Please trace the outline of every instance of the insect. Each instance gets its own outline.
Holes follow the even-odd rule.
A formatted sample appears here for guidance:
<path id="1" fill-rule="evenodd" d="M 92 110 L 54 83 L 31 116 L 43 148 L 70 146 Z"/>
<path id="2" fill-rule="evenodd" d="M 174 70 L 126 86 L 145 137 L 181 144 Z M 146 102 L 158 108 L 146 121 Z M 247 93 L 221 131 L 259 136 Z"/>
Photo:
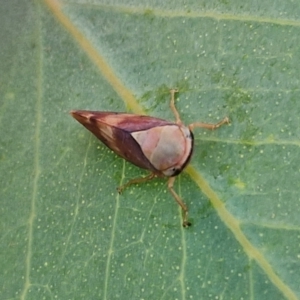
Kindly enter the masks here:
<path id="1" fill-rule="evenodd" d="M 175 106 L 175 93 L 179 91 L 176 89 L 170 89 L 171 96 L 170 107 L 174 114 L 176 121 L 172 122 L 149 116 L 126 113 L 94 111 L 82 110 L 73 110 L 69 113 L 80 123 L 90 131 L 108 147 L 121 157 L 133 164 L 141 168 L 149 170 L 151 173 L 147 176 L 133 179 L 118 188 L 119 194 L 130 185 L 145 182 L 156 177 L 168 177 L 168 189 L 182 210 L 183 226 L 188 228 L 191 224 L 188 220 L 188 210 L 187 206 L 173 188 L 176 176 L 181 173 L 190 161 L 193 151 L 194 144 L 193 129 L 199 127 L 213 130 L 219 128 L 221 125 L 230 123 L 227 117 L 215 124 L 211 124 L 198 122 L 185 126 L 182 122 Z"/>

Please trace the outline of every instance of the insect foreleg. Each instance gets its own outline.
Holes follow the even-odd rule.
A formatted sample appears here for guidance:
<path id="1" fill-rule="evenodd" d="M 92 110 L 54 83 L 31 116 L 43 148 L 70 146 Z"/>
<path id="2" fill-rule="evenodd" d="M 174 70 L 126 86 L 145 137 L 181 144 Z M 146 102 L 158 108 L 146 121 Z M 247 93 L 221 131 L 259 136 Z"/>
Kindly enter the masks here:
<path id="1" fill-rule="evenodd" d="M 191 223 L 187 220 L 188 216 L 188 209 L 186 205 L 175 191 L 174 192 L 173 186 L 175 179 L 175 177 L 170 177 L 168 181 L 168 188 L 170 192 L 176 201 L 180 206 L 182 208 L 183 216 L 183 227 L 187 227 L 191 226 Z"/>
<path id="2" fill-rule="evenodd" d="M 176 123 L 180 125 L 181 123 L 182 125 L 182 122 L 180 118 L 180 116 L 176 108 L 175 103 L 175 93 L 178 92 L 178 89 L 172 89 L 170 90 L 171 96 L 170 107 L 175 116 L 176 120 Z"/>
<path id="3" fill-rule="evenodd" d="M 214 130 L 225 124 L 229 124 L 229 119 L 230 118 L 226 117 L 224 119 L 219 122 L 215 124 L 206 123 L 198 122 L 193 123 L 188 126 L 191 131 L 196 127 L 198 127 L 205 128 L 210 130 Z"/>

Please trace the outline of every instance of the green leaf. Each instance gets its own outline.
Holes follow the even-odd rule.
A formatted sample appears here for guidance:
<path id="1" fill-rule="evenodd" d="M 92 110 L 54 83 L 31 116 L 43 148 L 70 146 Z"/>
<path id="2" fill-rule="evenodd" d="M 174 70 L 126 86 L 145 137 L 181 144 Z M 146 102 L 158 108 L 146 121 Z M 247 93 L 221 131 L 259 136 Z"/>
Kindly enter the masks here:
<path id="1" fill-rule="evenodd" d="M 299 6 L 297 1 L 254 2 L 216 1 L 113 1 L 32 1 L 11 0 L 2 3 L 0 13 L 1 39 L 0 62 L 0 197 L 1 205 L 0 226 L 1 232 L 0 299 L 296 299 L 300 297 L 299 206 L 299 173 L 300 103 L 299 99 L 300 45 Z M 174 120 L 169 104 L 169 88 L 179 88 L 176 105 L 185 124 L 198 121 L 215 123 L 228 115 L 232 124 L 211 132 L 196 128 L 194 154 L 191 164 L 176 180 L 174 188 L 189 206 L 189 219 L 194 225 L 187 229 L 182 228 L 181 210 L 167 191 L 166 180 L 158 179 L 126 189 L 122 195 L 117 194 L 116 187 L 135 177 L 144 176 L 145 172 L 120 159 L 67 114 L 72 109 L 145 112 L 149 115 Z"/>

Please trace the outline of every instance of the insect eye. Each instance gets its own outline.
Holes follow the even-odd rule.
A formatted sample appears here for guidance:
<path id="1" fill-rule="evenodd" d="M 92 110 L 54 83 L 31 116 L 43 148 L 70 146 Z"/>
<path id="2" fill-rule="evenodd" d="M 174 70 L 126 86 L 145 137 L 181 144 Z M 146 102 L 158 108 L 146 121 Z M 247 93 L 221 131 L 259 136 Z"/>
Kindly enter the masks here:
<path id="1" fill-rule="evenodd" d="M 174 167 L 170 169 L 170 174 L 171 172 L 172 176 L 176 173 L 177 169 Z"/>
<path id="2" fill-rule="evenodd" d="M 176 176 L 181 173 L 182 169 L 177 167 L 172 167 L 168 169 L 163 172 L 165 176 L 171 177 Z"/>
<path id="3" fill-rule="evenodd" d="M 180 168 L 174 168 L 176 167 L 172 168 L 173 173 L 172 176 L 176 176 L 181 173 L 182 169 Z"/>

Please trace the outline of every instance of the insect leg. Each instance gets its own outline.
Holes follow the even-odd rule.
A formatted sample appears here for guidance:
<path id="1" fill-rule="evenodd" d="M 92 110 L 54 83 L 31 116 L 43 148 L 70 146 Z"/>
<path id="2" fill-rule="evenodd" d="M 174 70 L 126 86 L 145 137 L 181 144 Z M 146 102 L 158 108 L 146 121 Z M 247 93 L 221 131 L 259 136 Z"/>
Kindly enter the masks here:
<path id="1" fill-rule="evenodd" d="M 170 177 L 168 181 L 168 188 L 170 192 L 176 201 L 180 206 L 182 208 L 183 216 L 183 227 L 187 227 L 191 226 L 191 223 L 187 220 L 188 214 L 188 209 L 186 205 L 175 191 L 174 192 L 173 186 L 175 179 L 175 177 Z"/>
<path id="2" fill-rule="evenodd" d="M 196 127 L 206 128 L 207 129 L 214 130 L 225 124 L 229 124 L 229 119 L 230 118 L 226 117 L 224 119 L 219 122 L 215 124 L 206 123 L 198 122 L 193 123 L 188 126 L 191 131 Z"/>
<path id="3" fill-rule="evenodd" d="M 130 180 L 126 183 L 123 185 L 118 187 L 117 190 L 120 195 L 122 193 L 124 189 L 133 184 L 136 184 L 145 182 L 150 180 L 154 178 L 155 176 L 155 174 L 153 173 L 149 174 L 148 176 L 144 177 L 135 178 Z"/>
<path id="4" fill-rule="evenodd" d="M 178 89 L 172 89 L 170 90 L 171 96 L 170 107 L 175 116 L 176 120 L 177 125 L 178 124 L 182 124 L 182 122 L 180 118 L 180 116 L 176 108 L 175 103 L 175 93 L 178 92 Z"/>

